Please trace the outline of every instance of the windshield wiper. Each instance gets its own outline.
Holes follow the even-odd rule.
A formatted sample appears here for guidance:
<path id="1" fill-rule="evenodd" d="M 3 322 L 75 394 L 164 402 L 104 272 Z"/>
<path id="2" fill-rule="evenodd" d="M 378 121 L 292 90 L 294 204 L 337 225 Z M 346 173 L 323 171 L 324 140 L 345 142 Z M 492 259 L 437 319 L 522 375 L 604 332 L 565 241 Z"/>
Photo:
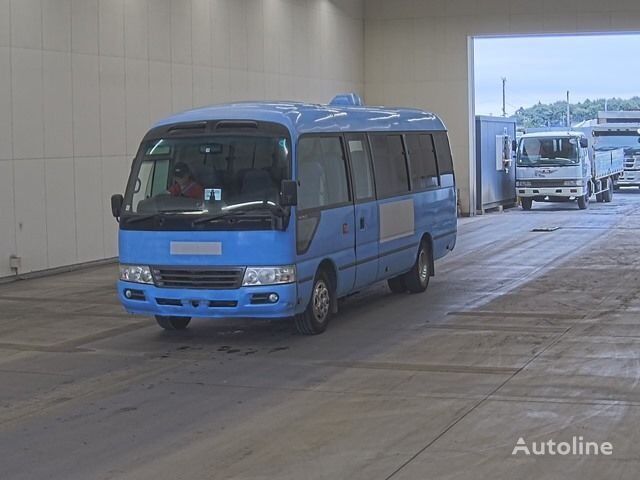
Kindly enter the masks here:
<path id="1" fill-rule="evenodd" d="M 193 225 L 197 225 L 235 216 L 242 216 L 247 214 L 254 210 L 267 211 L 276 217 L 281 218 L 285 216 L 285 212 L 280 206 L 265 202 L 250 204 L 245 204 L 234 208 L 230 208 L 220 213 L 199 218 L 193 221 Z"/>
<path id="2" fill-rule="evenodd" d="M 174 210 L 168 209 L 170 210 L 163 210 L 148 214 L 144 215 L 134 216 L 133 215 L 125 217 L 126 219 L 126 223 L 129 224 L 136 223 L 151 219 L 168 214 L 179 214 L 184 213 L 199 212 L 199 210 L 191 210 L 187 211 L 181 210 Z"/>

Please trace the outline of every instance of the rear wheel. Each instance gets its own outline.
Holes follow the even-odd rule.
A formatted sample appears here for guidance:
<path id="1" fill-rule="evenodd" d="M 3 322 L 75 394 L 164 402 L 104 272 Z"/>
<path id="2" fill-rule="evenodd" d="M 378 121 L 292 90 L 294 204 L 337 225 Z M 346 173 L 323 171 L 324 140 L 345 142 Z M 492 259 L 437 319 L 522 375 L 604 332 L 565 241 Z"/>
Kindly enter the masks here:
<path id="1" fill-rule="evenodd" d="M 521 205 L 523 210 L 531 210 L 533 202 L 533 199 L 528 197 L 522 197 L 521 200 Z"/>
<path id="2" fill-rule="evenodd" d="M 404 276 L 400 275 L 402 276 L 395 277 L 387 280 L 388 286 L 392 292 L 398 294 L 406 292 L 407 288 L 404 280 Z"/>
<path id="3" fill-rule="evenodd" d="M 161 316 L 157 315 L 155 317 L 157 322 L 159 326 L 166 330 L 182 330 L 186 329 L 191 319 L 190 317 Z"/>
<path id="4" fill-rule="evenodd" d="M 295 316 L 294 320 L 297 331 L 302 334 L 309 335 L 314 335 L 319 334 L 325 331 L 332 315 L 332 308 L 334 304 L 334 290 L 326 272 L 322 270 L 318 272 L 314 281 L 311 298 L 304 312 Z"/>
<path id="5" fill-rule="evenodd" d="M 607 189 L 602 193 L 603 201 L 608 203 L 612 201 L 613 197 L 613 182 L 609 176 L 607 179 Z"/>
<path id="6" fill-rule="evenodd" d="M 428 242 L 422 241 L 415 263 L 411 270 L 404 275 L 404 282 L 408 291 L 411 293 L 420 293 L 425 291 L 428 286 L 431 274 L 431 250 Z"/>

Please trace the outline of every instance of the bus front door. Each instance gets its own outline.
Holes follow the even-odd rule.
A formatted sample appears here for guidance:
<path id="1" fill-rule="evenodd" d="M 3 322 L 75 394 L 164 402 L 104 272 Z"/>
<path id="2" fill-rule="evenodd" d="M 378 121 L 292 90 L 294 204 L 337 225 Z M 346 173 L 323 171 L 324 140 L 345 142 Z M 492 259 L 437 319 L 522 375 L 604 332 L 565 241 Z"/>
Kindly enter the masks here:
<path id="1" fill-rule="evenodd" d="M 351 177 L 355 203 L 354 213 L 355 217 L 355 241 L 356 275 L 354 288 L 360 288 L 376 281 L 378 266 L 379 225 L 378 214 L 378 206 L 376 201 L 370 152 L 365 134 L 345 134 L 349 156 Z"/>

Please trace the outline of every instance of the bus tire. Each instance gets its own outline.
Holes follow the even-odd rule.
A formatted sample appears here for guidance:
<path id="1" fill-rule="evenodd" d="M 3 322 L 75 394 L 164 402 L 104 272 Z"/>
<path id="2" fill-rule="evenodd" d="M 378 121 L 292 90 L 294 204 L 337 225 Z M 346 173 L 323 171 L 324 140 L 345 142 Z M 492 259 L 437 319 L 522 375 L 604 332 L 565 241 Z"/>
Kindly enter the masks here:
<path id="1" fill-rule="evenodd" d="M 607 180 L 607 188 L 602 194 L 603 201 L 607 203 L 611 202 L 613 198 L 613 183 L 610 177 L 608 177 Z"/>
<path id="2" fill-rule="evenodd" d="M 317 274 L 314 280 L 311 297 L 307 306 L 304 312 L 295 316 L 294 321 L 297 331 L 302 334 L 307 335 L 315 335 L 325 332 L 332 315 L 332 307 L 335 301 L 335 292 L 327 274 L 324 270 L 320 270 Z"/>
<path id="3" fill-rule="evenodd" d="M 159 326 L 166 330 L 173 331 L 178 330 L 182 330 L 186 329 L 192 318 L 188 317 L 164 316 L 156 315 L 155 317 L 157 322 Z"/>
<path id="4" fill-rule="evenodd" d="M 533 202 L 533 199 L 528 197 L 522 197 L 521 200 L 521 205 L 523 210 L 531 210 Z"/>
<path id="5" fill-rule="evenodd" d="M 411 270 L 404 275 L 404 282 L 408 291 L 411 293 L 420 293 L 425 291 L 428 286 L 431 274 L 431 249 L 428 243 L 423 240 L 420 245 L 416 260 Z"/>
<path id="6" fill-rule="evenodd" d="M 404 293 L 408 290 L 404 280 L 404 275 L 399 275 L 401 276 L 394 277 L 387 280 L 387 283 L 390 289 L 393 293 L 398 294 Z"/>

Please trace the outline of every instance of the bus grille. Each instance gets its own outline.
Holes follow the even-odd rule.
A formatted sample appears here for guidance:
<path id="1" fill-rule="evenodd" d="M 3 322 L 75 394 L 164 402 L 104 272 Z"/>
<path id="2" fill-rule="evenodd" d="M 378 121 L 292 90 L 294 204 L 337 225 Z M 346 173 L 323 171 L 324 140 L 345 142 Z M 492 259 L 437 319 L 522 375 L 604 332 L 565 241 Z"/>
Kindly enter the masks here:
<path id="1" fill-rule="evenodd" d="M 244 274 L 244 268 L 236 267 L 196 268 L 183 267 L 179 268 L 171 267 L 156 267 L 152 269 L 155 285 L 159 287 L 168 288 L 212 289 L 236 289 L 241 287 Z"/>

